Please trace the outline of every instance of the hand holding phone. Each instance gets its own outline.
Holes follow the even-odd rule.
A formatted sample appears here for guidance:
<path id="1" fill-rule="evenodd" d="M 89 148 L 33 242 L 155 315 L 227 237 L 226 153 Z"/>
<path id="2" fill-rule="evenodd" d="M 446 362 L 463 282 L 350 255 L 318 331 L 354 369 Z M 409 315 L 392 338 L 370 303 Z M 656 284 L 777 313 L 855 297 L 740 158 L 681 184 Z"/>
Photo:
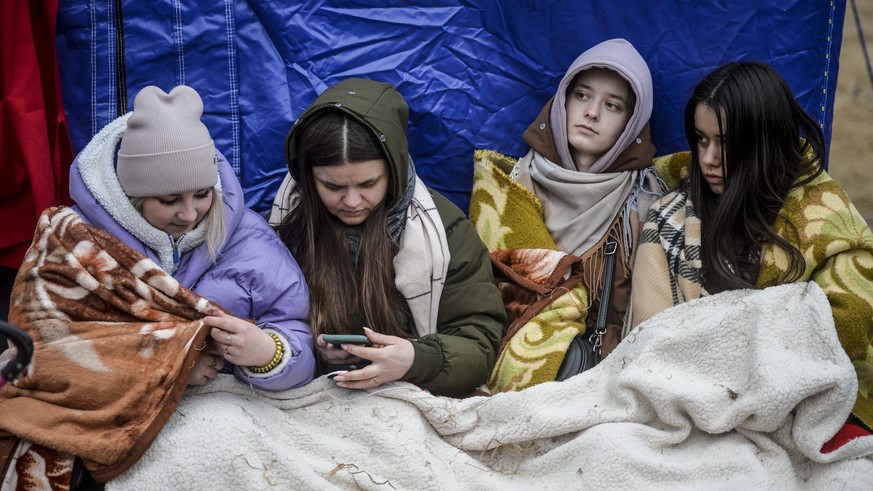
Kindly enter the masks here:
<path id="1" fill-rule="evenodd" d="M 353 344 L 367 346 L 371 346 L 371 341 L 366 336 L 362 335 L 338 334 L 325 334 L 321 337 L 325 342 L 338 347 L 343 344 Z"/>

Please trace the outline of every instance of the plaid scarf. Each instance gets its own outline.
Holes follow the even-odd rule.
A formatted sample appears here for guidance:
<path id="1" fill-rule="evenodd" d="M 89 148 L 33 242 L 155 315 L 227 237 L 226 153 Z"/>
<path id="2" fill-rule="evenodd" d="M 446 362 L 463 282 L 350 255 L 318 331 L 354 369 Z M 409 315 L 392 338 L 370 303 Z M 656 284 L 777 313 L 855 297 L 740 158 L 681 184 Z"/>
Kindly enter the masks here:
<path id="1" fill-rule="evenodd" d="M 637 325 L 657 313 L 675 305 L 707 295 L 702 285 L 701 240 L 701 224 L 690 198 L 684 190 L 677 190 L 661 199 L 650 208 L 642 232 L 634 268 L 632 292 L 633 325 Z M 669 296 L 662 286 L 669 283 Z"/>

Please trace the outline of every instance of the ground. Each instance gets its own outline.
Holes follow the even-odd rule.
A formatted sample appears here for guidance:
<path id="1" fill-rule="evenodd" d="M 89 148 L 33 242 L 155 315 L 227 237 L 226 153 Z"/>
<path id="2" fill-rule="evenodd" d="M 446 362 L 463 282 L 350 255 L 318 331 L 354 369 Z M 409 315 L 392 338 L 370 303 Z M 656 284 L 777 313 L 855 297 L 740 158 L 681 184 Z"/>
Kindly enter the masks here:
<path id="1" fill-rule="evenodd" d="M 833 133 L 831 142 L 829 172 L 836 181 L 842 185 L 868 223 L 873 225 L 873 83 L 864 54 L 852 5 L 854 1 L 865 39 L 868 57 L 873 58 L 873 3 L 866 0 L 847 0 L 847 4 L 839 66 L 837 90 L 835 100 Z"/>

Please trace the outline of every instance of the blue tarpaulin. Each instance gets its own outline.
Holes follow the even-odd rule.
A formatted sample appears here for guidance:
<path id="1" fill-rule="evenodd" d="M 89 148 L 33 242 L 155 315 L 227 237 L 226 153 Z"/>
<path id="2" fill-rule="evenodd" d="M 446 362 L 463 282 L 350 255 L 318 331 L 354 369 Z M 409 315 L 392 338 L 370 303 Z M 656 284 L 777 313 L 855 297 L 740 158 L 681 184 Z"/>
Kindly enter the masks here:
<path id="1" fill-rule="evenodd" d="M 132 108 L 133 98 L 142 87 L 152 84 L 167 90 L 178 84 L 189 84 L 201 93 L 205 106 L 204 122 L 240 177 L 250 208 L 266 211 L 285 172 L 282 142 L 293 121 L 323 89 L 352 75 L 393 83 L 410 103 L 410 150 L 422 180 L 467 210 L 472 179 L 472 155 L 474 148 L 488 148 L 519 157 L 527 150 L 520 135 L 551 96 L 566 68 L 582 51 L 608 38 L 622 37 L 632 42 L 649 64 L 654 82 L 653 138 L 660 155 L 688 148 L 682 131 L 682 110 L 693 86 L 712 68 L 732 60 L 759 60 L 771 63 L 788 81 L 804 108 L 821 123 L 829 142 L 846 1 L 804 0 L 664 0 L 510 1 L 489 0 L 408 2 L 391 0 L 374 1 L 182 0 L 127 1 L 65 0 L 58 9 L 57 46 L 65 106 L 76 152 L 106 123 Z"/>

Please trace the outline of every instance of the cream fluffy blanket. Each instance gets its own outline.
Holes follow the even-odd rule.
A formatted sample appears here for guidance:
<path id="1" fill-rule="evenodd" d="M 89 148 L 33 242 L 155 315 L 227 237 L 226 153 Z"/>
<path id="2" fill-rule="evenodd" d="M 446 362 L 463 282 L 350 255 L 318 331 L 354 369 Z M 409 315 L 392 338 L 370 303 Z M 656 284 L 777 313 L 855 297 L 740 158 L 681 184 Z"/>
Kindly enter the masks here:
<path id="1" fill-rule="evenodd" d="M 665 310 L 637 328 L 598 367 L 561 383 L 547 382 L 522 391 L 460 400 L 433 396 L 408 384 L 390 384 L 368 393 L 342 390 L 323 377 L 305 387 L 276 394 L 256 392 L 229 377 L 189 392 L 147 453 L 134 467 L 107 485 L 107 490 L 134 489 L 513 489 L 873 489 L 873 437 L 857 438 L 829 455 L 818 451 L 842 425 L 852 408 L 857 387 L 854 369 L 838 342 L 826 297 L 816 284 L 799 283 L 755 291 L 735 291 L 700 299 Z"/>

